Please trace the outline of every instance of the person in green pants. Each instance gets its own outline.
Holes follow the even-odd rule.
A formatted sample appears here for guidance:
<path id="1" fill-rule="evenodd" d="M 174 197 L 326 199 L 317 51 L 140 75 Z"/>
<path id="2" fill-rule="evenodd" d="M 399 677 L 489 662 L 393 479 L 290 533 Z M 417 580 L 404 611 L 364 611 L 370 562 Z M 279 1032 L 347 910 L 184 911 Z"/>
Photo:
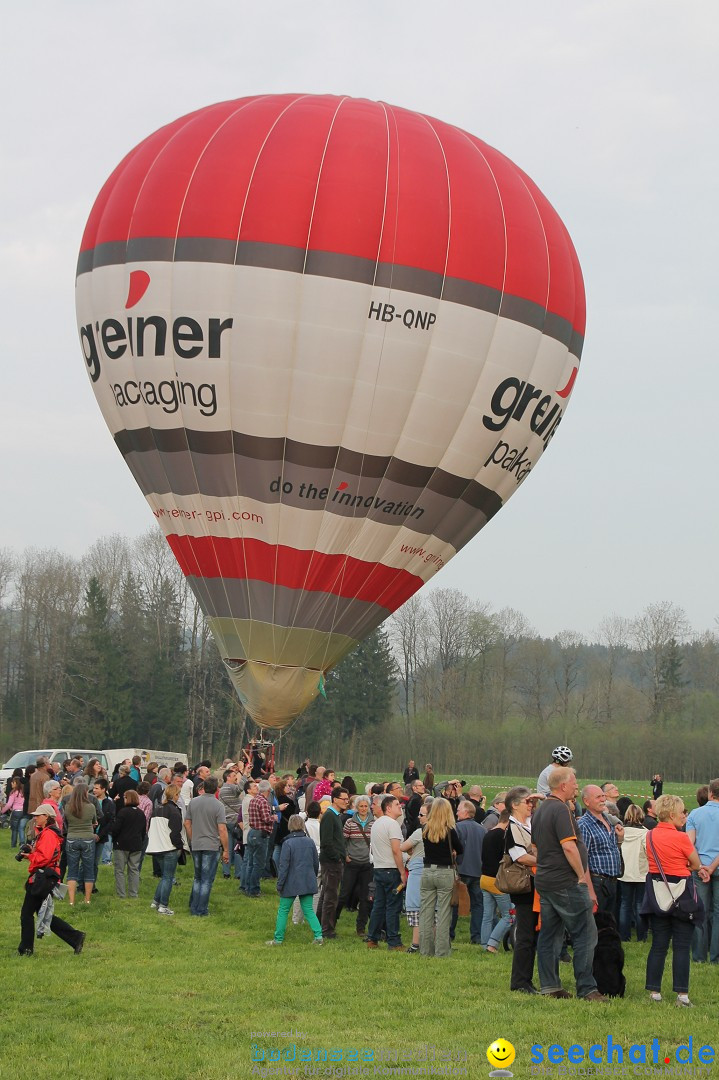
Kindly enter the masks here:
<path id="1" fill-rule="evenodd" d="M 273 939 L 265 944 L 272 946 L 283 945 L 287 922 L 295 897 L 299 898 L 300 905 L 306 921 L 313 933 L 313 944 L 323 945 L 322 926 L 313 910 L 312 897 L 317 891 L 317 875 L 319 867 L 318 853 L 314 842 L 305 832 L 303 819 L 298 815 L 291 815 L 288 824 L 288 833 L 282 844 L 278 870 L 277 887 L 280 899 Z"/>

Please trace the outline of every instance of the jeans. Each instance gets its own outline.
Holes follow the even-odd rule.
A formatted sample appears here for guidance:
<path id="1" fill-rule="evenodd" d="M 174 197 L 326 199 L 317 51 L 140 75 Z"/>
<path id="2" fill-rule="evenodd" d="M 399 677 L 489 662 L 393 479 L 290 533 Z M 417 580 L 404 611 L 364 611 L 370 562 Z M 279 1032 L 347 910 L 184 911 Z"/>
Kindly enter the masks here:
<path id="1" fill-rule="evenodd" d="M 142 854 L 141 850 L 131 852 L 118 849 L 114 850 L 114 870 L 116 893 L 119 898 L 125 898 L 125 872 L 127 868 L 127 884 L 130 898 L 137 898 L 140 884 L 140 865 Z"/>
<path id="2" fill-rule="evenodd" d="M 378 943 L 380 932 L 385 928 L 388 947 L 394 948 L 401 947 L 402 943 L 399 927 L 402 904 L 402 894 L 396 892 L 401 880 L 398 869 L 384 868 L 374 868 L 375 893 L 368 933 L 368 940 Z"/>
<path id="3" fill-rule="evenodd" d="M 571 934 L 573 949 L 573 961 L 577 995 L 582 999 L 598 989 L 592 970 L 595 946 L 597 942 L 597 931 L 593 913 L 593 904 L 586 885 L 577 884 L 565 889 L 542 893 L 540 897 L 541 911 L 541 926 L 537 946 L 537 962 L 542 994 L 547 994 L 562 989 L 559 973 L 559 958 L 562 948 L 565 928 Z"/>
<path id="4" fill-rule="evenodd" d="M 632 920 L 635 922 L 637 941 L 646 941 L 648 932 L 646 918 L 639 912 L 644 896 L 645 882 L 629 882 L 619 881 L 621 901 L 619 923 L 619 931 L 622 941 L 630 941 Z"/>
<path id="5" fill-rule="evenodd" d="M 708 951 L 710 963 L 719 963 L 719 869 L 712 874 L 709 882 L 703 883 L 695 870 L 693 876 L 698 894 L 702 901 L 706 912 L 706 917 L 703 927 L 695 929 L 692 947 L 692 958 L 696 961 L 706 961 Z"/>
<path id="6" fill-rule="evenodd" d="M 231 877 L 233 869 L 236 865 L 235 858 L 233 833 L 236 823 L 233 819 L 232 823 L 228 821 L 227 825 L 230 857 L 227 863 L 222 862 L 222 874 L 223 878 L 228 879 Z M 235 872 L 235 877 L 239 876 Z"/>
<path id="7" fill-rule="evenodd" d="M 11 848 L 15 848 L 18 844 L 22 845 L 25 841 L 25 830 L 29 817 L 21 810 L 13 810 L 10 816 L 11 838 Z"/>
<path id="8" fill-rule="evenodd" d="M 256 829 L 250 829 L 248 833 L 244 861 L 247 865 L 243 868 L 245 872 L 244 890 L 248 896 L 260 896 L 260 879 L 265 866 L 270 838 L 268 834 Z"/>
<path id="9" fill-rule="evenodd" d="M 425 866 L 420 883 L 420 951 L 422 955 L 442 958 L 450 956 L 451 899 L 454 880 L 454 871 L 451 867 Z M 435 924 L 435 907 L 437 912 L 436 925 Z"/>
<path id="10" fill-rule="evenodd" d="M 67 859 L 67 881 L 94 883 L 95 879 L 95 855 L 96 843 L 93 837 L 88 839 L 74 839 L 66 841 Z"/>
<path id="11" fill-rule="evenodd" d="M 200 916 L 208 915 L 209 898 L 220 858 L 220 851 L 199 850 L 191 852 L 194 864 L 194 879 L 189 900 L 190 914 Z"/>
<path id="12" fill-rule="evenodd" d="M 297 898 L 304 916 L 313 933 L 314 939 L 322 941 L 322 929 L 313 909 L 313 897 L 310 893 Z M 274 939 L 281 942 L 284 940 L 288 917 L 295 898 L 289 897 L 281 897 L 275 926 Z"/>
<path id="13" fill-rule="evenodd" d="M 269 838 L 266 854 L 264 867 L 261 874 L 262 878 L 269 879 L 277 875 L 278 865 L 276 867 L 273 861 L 276 845 L 275 840 L 279 824 L 275 821 L 272 832 Z"/>
<path id="14" fill-rule="evenodd" d="M 243 857 L 241 851 L 231 851 L 231 859 L 235 880 L 241 881 L 243 864 Z"/>
<path id="15" fill-rule="evenodd" d="M 502 947 L 503 940 L 510 927 L 511 921 L 510 913 L 511 903 L 509 895 L 504 893 L 496 894 L 483 890 L 483 916 L 480 941 L 483 945 L 498 949 Z M 495 908 L 499 911 L 500 916 L 497 922 L 494 922 Z"/>
<path id="16" fill-rule="evenodd" d="M 480 944 L 483 915 L 483 897 L 479 878 L 460 874 L 460 879 L 467 887 L 470 900 L 470 942 L 474 944 Z M 459 912 L 459 907 L 453 907 L 451 913 L 450 937 L 453 941 Z"/>
<path id="17" fill-rule="evenodd" d="M 156 857 L 162 869 L 162 875 L 157 885 L 154 896 L 154 900 L 157 905 L 161 907 L 167 907 L 169 902 L 170 895 L 180 854 L 180 850 L 173 849 L 173 850 L 160 853 L 156 853 Z"/>
<path id="18" fill-rule="evenodd" d="M 617 879 L 591 873 L 591 878 L 597 899 L 597 908 L 598 912 L 606 913 L 616 917 L 617 890 Z"/>
<path id="19" fill-rule="evenodd" d="M 689 993 L 690 951 L 694 928 L 693 923 L 670 916 L 657 916 L 653 914 L 649 917 L 652 934 L 652 944 L 647 958 L 646 975 L 646 989 L 655 992 L 660 992 L 664 967 L 670 941 L 673 949 L 672 962 L 673 989 L 675 993 Z"/>

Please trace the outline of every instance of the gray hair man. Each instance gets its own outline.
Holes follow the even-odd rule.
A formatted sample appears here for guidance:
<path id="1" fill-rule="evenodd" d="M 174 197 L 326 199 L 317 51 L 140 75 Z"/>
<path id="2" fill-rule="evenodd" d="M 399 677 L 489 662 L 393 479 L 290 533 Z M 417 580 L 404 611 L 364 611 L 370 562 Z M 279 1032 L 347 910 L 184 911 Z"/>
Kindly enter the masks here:
<path id="1" fill-rule="evenodd" d="M 482 870 L 482 847 L 486 831 L 484 827 L 475 820 L 475 803 L 469 799 L 464 799 L 459 804 L 457 815 L 456 830 L 462 842 L 464 851 L 457 857 L 457 868 L 461 880 L 467 888 L 470 901 L 470 944 L 481 945 L 481 929 L 483 914 L 483 899 L 480 881 Z M 454 940 L 459 908 L 453 906 L 450 927 L 450 939 Z"/>
<path id="2" fill-rule="evenodd" d="M 537 808 L 532 817 L 532 840 L 537 852 L 535 884 L 540 896 L 541 928 L 537 944 L 537 962 L 542 994 L 558 998 L 572 997 L 562 986 L 559 974 L 559 958 L 565 929 L 571 934 L 573 947 L 573 958 L 577 995 L 589 1002 L 606 1002 L 606 998 L 598 991 L 592 968 L 598 931 L 593 917 L 596 897 L 589 872 L 587 851 L 568 803 L 576 798 L 578 787 L 574 769 L 558 766 L 548 776 L 550 793 Z"/>

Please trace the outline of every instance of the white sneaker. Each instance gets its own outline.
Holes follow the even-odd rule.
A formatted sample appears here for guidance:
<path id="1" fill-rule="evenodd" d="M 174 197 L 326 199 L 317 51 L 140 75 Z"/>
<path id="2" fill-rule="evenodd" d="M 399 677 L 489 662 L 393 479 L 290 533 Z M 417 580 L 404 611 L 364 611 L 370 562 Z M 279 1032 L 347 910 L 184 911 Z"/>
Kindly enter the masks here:
<path id="1" fill-rule="evenodd" d="M 273 938 L 265 943 L 268 946 L 279 946 L 283 945 L 283 942 L 277 940 Z"/>
<path id="2" fill-rule="evenodd" d="M 153 909 L 157 910 L 159 905 L 154 899 L 153 900 L 150 905 L 151 909 Z"/>
<path id="3" fill-rule="evenodd" d="M 690 1007 L 694 1007 L 692 1002 L 689 999 L 687 995 L 678 995 L 675 1003 L 677 1007 L 684 1008 Z"/>
<path id="4" fill-rule="evenodd" d="M 662 1003 L 662 997 L 661 993 L 657 992 L 650 992 L 650 1001 L 653 1003 Z"/>
<path id="5" fill-rule="evenodd" d="M 165 906 L 159 906 L 158 904 L 157 910 L 159 915 L 172 916 L 176 913 L 172 910 Z"/>

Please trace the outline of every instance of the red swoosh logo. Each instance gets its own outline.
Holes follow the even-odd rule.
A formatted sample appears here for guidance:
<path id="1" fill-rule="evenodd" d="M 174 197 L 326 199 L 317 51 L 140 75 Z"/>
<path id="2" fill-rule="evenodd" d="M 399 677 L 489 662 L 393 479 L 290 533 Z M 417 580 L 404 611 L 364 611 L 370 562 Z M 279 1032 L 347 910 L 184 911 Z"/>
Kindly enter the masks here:
<path id="1" fill-rule="evenodd" d="M 558 397 L 566 399 L 572 391 L 578 370 L 577 365 L 573 369 L 566 386 L 562 389 L 556 391 Z"/>
<path id="2" fill-rule="evenodd" d="M 127 298 L 125 306 L 128 309 L 136 305 L 143 297 L 150 283 L 150 275 L 144 270 L 131 271 Z"/>

